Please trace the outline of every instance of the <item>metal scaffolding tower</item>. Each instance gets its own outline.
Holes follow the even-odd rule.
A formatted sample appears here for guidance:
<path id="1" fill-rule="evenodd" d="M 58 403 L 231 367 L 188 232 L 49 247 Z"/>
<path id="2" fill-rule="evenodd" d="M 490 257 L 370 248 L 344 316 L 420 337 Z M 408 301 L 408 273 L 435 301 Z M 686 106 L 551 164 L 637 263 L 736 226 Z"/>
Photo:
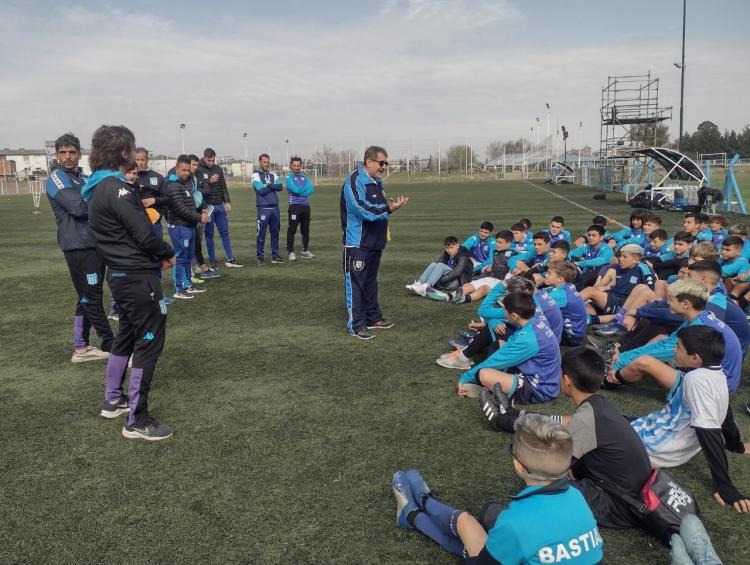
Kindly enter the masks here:
<path id="1" fill-rule="evenodd" d="M 643 147 L 652 147 L 656 145 L 657 125 L 672 118 L 672 107 L 660 107 L 658 102 L 659 86 L 659 78 L 652 78 L 649 71 L 647 75 L 625 76 L 609 76 L 607 85 L 602 89 L 601 107 L 600 146 L 599 154 L 601 159 L 606 159 L 624 157 L 629 151 Z"/>

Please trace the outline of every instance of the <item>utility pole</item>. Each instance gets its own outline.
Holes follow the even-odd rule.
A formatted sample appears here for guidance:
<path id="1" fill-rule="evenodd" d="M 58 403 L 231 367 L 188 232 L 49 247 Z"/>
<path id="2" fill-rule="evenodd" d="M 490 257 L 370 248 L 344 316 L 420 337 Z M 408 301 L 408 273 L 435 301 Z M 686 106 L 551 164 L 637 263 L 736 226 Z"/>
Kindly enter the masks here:
<path id="1" fill-rule="evenodd" d="M 181 154 L 185 154 L 185 150 L 184 131 L 186 126 L 185 122 L 180 124 L 181 142 L 181 147 L 182 149 Z"/>
<path id="2" fill-rule="evenodd" d="M 685 43 L 686 21 L 686 0 L 683 0 L 683 16 L 682 39 L 682 53 L 681 64 L 678 66 L 681 70 L 681 81 L 680 104 L 680 128 L 678 144 L 678 151 L 682 150 L 683 125 L 684 111 L 684 92 L 685 70 Z"/>
<path id="3" fill-rule="evenodd" d="M 545 145 L 545 165 L 549 171 L 548 161 L 551 150 L 550 146 L 550 106 L 549 102 L 545 103 L 547 112 L 547 139 Z"/>

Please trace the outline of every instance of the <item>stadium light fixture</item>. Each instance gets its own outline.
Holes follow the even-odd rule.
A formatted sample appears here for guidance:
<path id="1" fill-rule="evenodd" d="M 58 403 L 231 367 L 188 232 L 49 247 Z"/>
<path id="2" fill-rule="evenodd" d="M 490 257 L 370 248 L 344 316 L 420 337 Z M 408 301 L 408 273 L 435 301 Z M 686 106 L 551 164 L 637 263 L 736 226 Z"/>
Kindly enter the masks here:
<path id="1" fill-rule="evenodd" d="M 186 127 L 186 123 L 181 123 L 180 125 L 181 141 L 181 145 L 182 149 L 181 153 L 184 154 L 185 152 L 184 131 Z"/>

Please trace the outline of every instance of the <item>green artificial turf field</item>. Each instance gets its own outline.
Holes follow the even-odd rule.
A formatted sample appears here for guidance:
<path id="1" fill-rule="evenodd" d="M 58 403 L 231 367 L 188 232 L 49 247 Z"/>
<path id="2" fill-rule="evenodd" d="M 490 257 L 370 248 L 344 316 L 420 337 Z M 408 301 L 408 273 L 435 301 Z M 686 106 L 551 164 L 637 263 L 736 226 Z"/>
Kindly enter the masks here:
<path id="1" fill-rule="evenodd" d="M 466 237 L 486 218 L 503 228 L 525 215 L 542 229 L 552 215 L 563 214 L 573 235 L 582 233 L 594 214 L 543 191 L 539 186 L 626 223 L 630 210 L 617 194 L 594 202 L 591 188 L 532 185 L 523 181 L 399 184 L 392 179 L 385 184 L 390 195 L 409 194 L 411 201 L 391 219 L 393 239 L 385 251 L 379 278 L 382 310 L 398 324 L 368 343 L 351 338 L 345 332 L 338 186 L 320 186 L 313 198 L 312 248 L 318 258 L 282 265 L 254 266 L 255 207 L 248 188 L 232 189 L 231 237 L 237 257 L 248 265 L 242 270 L 221 269 L 222 278 L 207 282 L 208 293 L 170 307 L 166 347 L 155 374 L 150 400 L 152 415 L 176 428 L 175 437 L 155 445 L 121 437 L 122 418 L 112 422 L 97 416 L 103 389 L 104 363 L 70 364 L 72 319 L 75 297 L 63 258 L 56 245 L 54 220 L 45 200 L 39 215 L 33 215 L 30 196 L 0 199 L 0 243 L 3 247 L 0 388 L 0 563 L 450 563 L 456 561 L 421 535 L 398 529 L 394 521 L 395 504 L 389 482 L 394 470 L 417 467 L 440 498 L 455 506 L 475 511 L 489 498 L 506 498 L 521 488 L 505 448 L 511 437 L 485 428 L 476 401 L 455 396 L 457 372 L 437 367 L 435 357 L 448 350 L 447 340 L 476 315 L 474 306 L 437 303 L 409 295 L 404 289 L 439 252 L 445 235 Z M 703 509 L 705 522 L 725 563 L 750 563 L 749 519 L 712 502 L 707 465 L 699 455 L 691 463 L 673 471 L 676 478 L 692 489 Z M 669 554 L 641 531 L 603 531 L 607 563 L 666 563 Z M 660 407 L 665 395 L 653 386 L 640 385 L 606 394 L 625 414 L 639 415 Z M 750 474 L 745 456 L 729 455 L 731 472 L 741 491 L 750 495 Z M 743 435 L 750 435 L 750 420 L 743 411 L 750 394 L 747 379 L 732 402 Z M 572 410 L 568 400 L 562 398 L 538 409 L 552 414 Z M 681 223 L 679 215 L 663 213 L 670 234 Z M 283 204 L 282 248 L 287 223 Z"/>

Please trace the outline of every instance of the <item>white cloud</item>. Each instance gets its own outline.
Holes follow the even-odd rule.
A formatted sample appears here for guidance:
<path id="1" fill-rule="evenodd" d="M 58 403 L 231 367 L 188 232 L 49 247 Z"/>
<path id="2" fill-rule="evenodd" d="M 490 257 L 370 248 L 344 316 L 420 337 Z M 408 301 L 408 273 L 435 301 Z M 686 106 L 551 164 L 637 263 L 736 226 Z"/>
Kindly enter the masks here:
<path id="1" fill-rule="evenodd" d="M 383 4 L 383 13 L 390 16 L 404 15 L 407 21 L 431 22 L 443 25 L 454 26 L 464 29 L 474 29 L 492 25 L 500 21 L 518 19 L 522 18 L 522 12 L 506 0 L 389 0 Z"/>

